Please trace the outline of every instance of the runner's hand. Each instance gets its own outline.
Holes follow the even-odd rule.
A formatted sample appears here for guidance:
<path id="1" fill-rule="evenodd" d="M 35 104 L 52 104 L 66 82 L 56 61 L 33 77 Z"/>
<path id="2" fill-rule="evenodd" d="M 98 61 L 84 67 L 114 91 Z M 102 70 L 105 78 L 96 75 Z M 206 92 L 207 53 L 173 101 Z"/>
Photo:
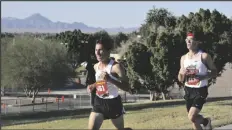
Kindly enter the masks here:
<path id="1" fill-rule="evenodd" d="M 186 69 L 181 69 L 180 74 L 181 74 L 185 76 L 196 75 L 198 73 L 195 71 L 188 70 Z"/>
<path id="2" fill-rule="evenodd" d="M 92 85 L 88 85 L 87 88 L 87 92 L 90 93 L 94 90 L 95 86 L 95 84 L 90 84 Z"/>
<path id="3" fill-rule="evenodd" d="M 188 75 L 188 71 L 186 69 L 182 68 L 180 71 L 180 74 L 184 76 L 187 75 Z"/>

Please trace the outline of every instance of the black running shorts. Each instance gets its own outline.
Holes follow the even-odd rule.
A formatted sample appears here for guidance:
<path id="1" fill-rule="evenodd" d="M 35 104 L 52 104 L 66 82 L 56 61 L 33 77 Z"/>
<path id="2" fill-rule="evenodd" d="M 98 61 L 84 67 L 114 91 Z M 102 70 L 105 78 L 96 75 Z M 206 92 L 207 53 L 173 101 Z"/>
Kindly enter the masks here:
<path id="1" fill-rule="evenodd" d="M 105 120 L 108 119 L 115 119 L 119 117 L 123 114 L 124 114 L 124 112 L 121 96 L 115 97 L 117 98 L 109 99 L 104 99 L 100 98 L 97 96 L 95 96 L 93 107 L 92 111 L 94 112 L 103 114 Z"/>
<path id="2" fill-rule="evenodd" d="M 184 98 L 186 101 L 186 106 L 188 113 L 191 107 L 195 107 L 199 109 L 200 110 L 201 110 L 203 106 L 206 101 L 206 99 L 208 95 L 208 88 L 207 86 L 199 88 L 194 88 L 186 87 L 185 85 L 184 91 L 185 89 L 185 94 Z"/>

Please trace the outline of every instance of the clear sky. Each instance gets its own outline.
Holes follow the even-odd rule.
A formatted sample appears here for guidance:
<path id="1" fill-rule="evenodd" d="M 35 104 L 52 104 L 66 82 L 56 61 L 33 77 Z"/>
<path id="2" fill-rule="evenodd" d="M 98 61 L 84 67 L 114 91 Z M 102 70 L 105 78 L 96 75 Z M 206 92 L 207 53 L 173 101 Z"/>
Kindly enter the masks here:
<path id="1" fill-rule="evenodd" d="M 58 21 L 71 23 L 74 22 L 83 22 L 89 26 L 98 27 L 121 27 L 119 26 L 128 27 L 136 27 L 143 23 L 147 13 L 149 9 L 151 9 L 154 5 L 159 8 L 166 8 L 170 11 L 176 16 L 180 16 L 183 14 L 187 15 L 190 12 L 195 12 L 199 10 L 199 8 L 209 9 L 211 10 L 215 9 L 229 17 L 232 17 L 232 1 L 223 2 L 223 1 L 219 2 L 219 1 L 215 2 L 211 1 L 207 2 L 192 1 L 186 2 L 181 1 L 177 2 L 163 2 L 159 1 L 147 2 L 137 1 L 126 2 L 120 1 L 116 2 L 104 1 L 93 2 L 75 1 L 77 2 L 72 1 L 48 2 L 42 1 L 28 2 L 24 1 L 14 2 L 13 1 L 9 2 L 4 1 L 1 5 L 1 17 L 9 17 L 24 18 L 29 16 L 35 13 L 39 13 L 44 16 L 48 18 L 54 22 Z"/>

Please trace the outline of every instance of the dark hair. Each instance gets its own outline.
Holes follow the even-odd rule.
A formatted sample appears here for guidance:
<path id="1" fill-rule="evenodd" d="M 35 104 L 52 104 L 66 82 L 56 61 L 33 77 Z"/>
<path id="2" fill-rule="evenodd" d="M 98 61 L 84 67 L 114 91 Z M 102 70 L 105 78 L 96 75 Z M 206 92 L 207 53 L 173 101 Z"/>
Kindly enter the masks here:
<path id="1" fill-rule="evenodd" d="M 104 49 L 108 51 L 112 50 L 113 49 L 113 45 L 110 41 L 106 39 L 101 38 L 98 40 L 96 40 L 96 44 L 100 44 L 103 45 Z"/>

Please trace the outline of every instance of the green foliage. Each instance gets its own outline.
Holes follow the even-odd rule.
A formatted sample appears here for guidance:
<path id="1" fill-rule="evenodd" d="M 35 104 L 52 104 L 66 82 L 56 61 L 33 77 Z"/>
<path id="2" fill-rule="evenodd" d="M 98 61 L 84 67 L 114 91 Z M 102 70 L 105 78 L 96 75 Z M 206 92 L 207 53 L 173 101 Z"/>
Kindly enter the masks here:
<path id="1" fill-rule="evenodd" d="M 94 62 L 96 62 L 95 53 L 94 53 L 96 41 L 101 39 L 110 44 L 113 44 L 113 40 L 109 34 L 105 31 L 104 30 L 97 32 L 93 34 L 89 34 L 83 33 L 79 30 L 75 30 L 73 31 L 68 31 L 59 33 L 52 37 L 53 36 L 49 36 L 45 38 L 47 39 L 51 39 L 61 41 L 68 49 L 68 53 L 70 61 L 73 65 L 73 68 L 76 68 L 82 62 L 91 60 Z"/>
<path id="2" fill-rule="evenodd" d="M 1 33 L 1 38 L 11 38 L 15 37 L 15 35 L 11 33 Z"/>
<path id="3" fill-rule="evenodd" d="M 166 9 L 164 8 L 157 8 L 154 6 L 153 8 L 148 11 L 147 16 L 145 21 L 146 23 L 142 25 L 145 26 L 146 30 L 149 31 L 149 26 L 156 30 L 157 29 L 161 26 L 166 28 L 167 29 L 174 29 L 176 25 L 176 18 L 172 15 L 173 14 Z"/>
<path id="4" fill-rule="evenodd" d="M 148 52 L 148 48 L 144 45 L 140 43 L 136 42 L 134 42 L 133 45 L 130 45 L 127 52 L 125 54 L 127 66 L 127 74 L 129 78 L 130 83 L 133 88 L 139 89 L 141 85 L 145 86 L 148 90 L 154 89 L 150 87 L 153 85 L 154 85 L 154 80 L 152 80 L 153 75 L 151 72 L 152 67 L 150 63 L 150 53 Z"/>
<path id="5" fill-rule="evenodd" d="M 26 91 L 33 91 L 35 96 L 39 90 L 46 87 L 51 86 L 55 87 L 59 86 L 63 86 L 66 81 L 69 77 L 73 76 L 73 70 L 70 66 L 67 59 L 67 51 L 65 47 L 61 45 L 47 40 L 41 41 L 33 38 L 27 37 L 17 37 L 14 44 L 9 44 L 6 49 L 4 54 L 2 56 L 2 85 L 6 87 L 18 87 L 23 89 Z"/>
<path id="6" fill-rule="evenodd" d="M 167 10 L 162 8 L 158 9 L 154 7 L 147 14 L 146 22 L 141 26 L 140 31 L 142 37 L 147 40 L 144 41 L 152 55 L 151 57 L 152 71 L 156 84 L 153 88 L 157 88 L 161 91 L 167 91 L 167 88 L 177 81 L 177 77 L 180 66 L 180 57 L 187 52 L 185 40 L 187 32 L 192 31 L 196 36 L 198 40 L 202 42 L 201 46 L 200 46 L 202 50 L 208 53 L 212 56 L 218 70 L 218 77 L 223 72 L 225 64 L 231 61 L 231 55 L 232 51 L 231 45 L 232 37 L 231 33 L 232 27 L 231 20 L 224 15 L 215 10 L 211 12 L 208 10 L 200 9 L 199 12 L 193 13 L 192 12 L 187 16 L 182 15 L 182 16 L 178 18 L 174 18 Z M 210 81 L 210 86 L 215 80 Z"/>
<path id="7" fill-rule="evenodd" d="M 121 47 L 121 44 L 125 43 L 128 39 L 128 36 L 125 34 L 121 32 L 120 32 L 115 36 L 113 37 L 114 43 L 114 47 L 116 48 L 117 47 Z"/>

